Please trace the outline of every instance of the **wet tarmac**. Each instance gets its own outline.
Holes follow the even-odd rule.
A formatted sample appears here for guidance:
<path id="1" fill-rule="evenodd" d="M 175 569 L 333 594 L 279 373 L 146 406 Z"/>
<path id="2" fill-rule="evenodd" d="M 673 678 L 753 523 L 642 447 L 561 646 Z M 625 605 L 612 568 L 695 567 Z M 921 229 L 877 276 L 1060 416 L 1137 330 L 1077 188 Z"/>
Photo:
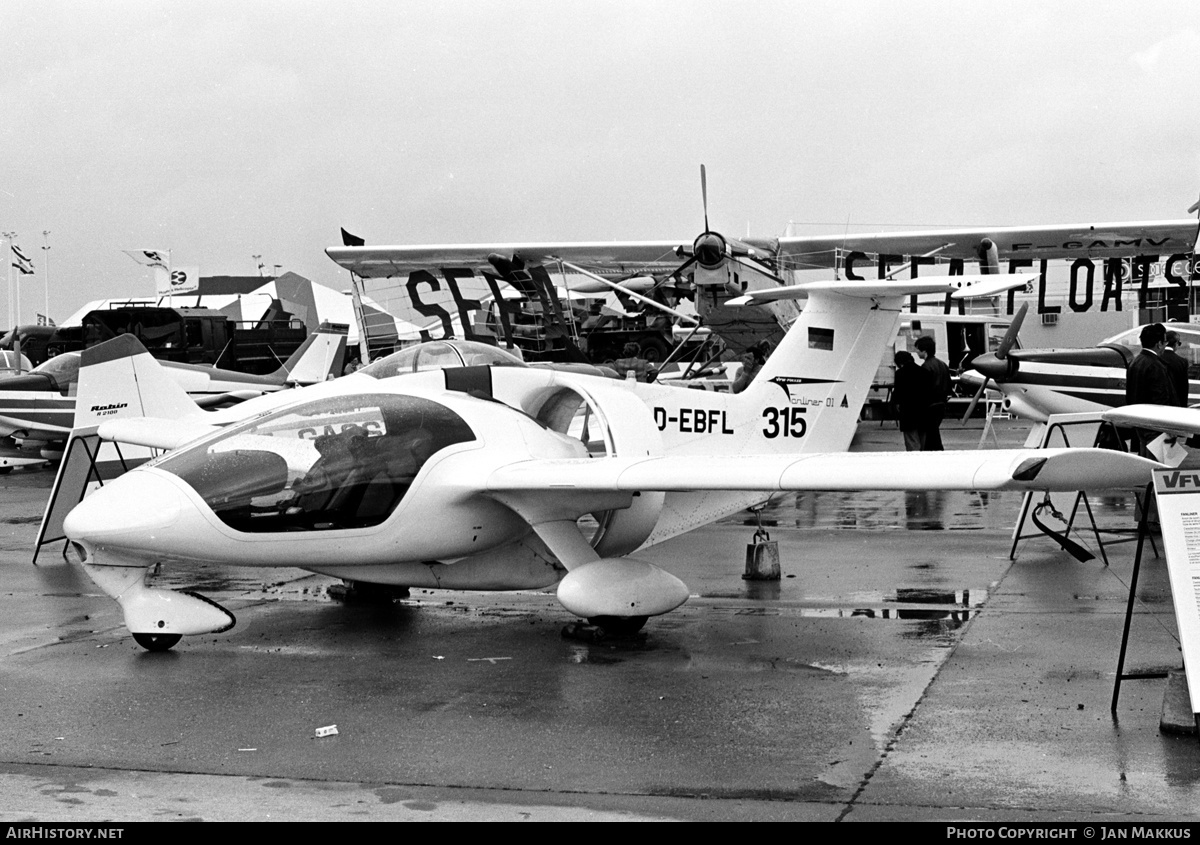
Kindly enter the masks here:
<path id="1" fill-rule="evenodd" d="M 1133 556 L 1131 543 L 1107 546 L 1109 561 L 1078 562 L 1042 538 L 1024 540 L 1010 562 L 1011 530 L 1022 500 L 1017 494 L 802 494 L 774 500 L 759 517 L 779 548 L 784 578 L 767 584 L 740 578 L 757 518 L 742 514 L 643 553 L 690 584 L 692 599 L 633 639 L 590 642 L 561 635 L 573 618 L 549 593 L 486 594 L 420 591 L 391 604 L 342 603 L 329 597 L 335 580 L 292 570 L 217 568 L 162 572 L 163 583 L 197 589 L 235 612 L 239 625 L 227 634 L 188 638 L 167 654 L 147 654 L 129 639 L 118 608 L 75 567 L 47 554 L 36 568 L 28 561 L 52 474 L 17 471 L 0 478 L 0 680 L 6 716 L 0 723 L 0 821 L 315 819 L 702 820 L 1070 820 L 1150 823 L 1200 820 L 1200 740 L 1159 731 L 1166 680 L 1125 681 L 1115 717 L 1109 710 Z M 1165 671 L 1182 665 L 1164 563 L 1149 555 L 1141 574 L 1126 671 Z M 1133 500 L 1118 496 L 1090 501 L 1103 528 L 1130 528 Z M 898 448 L 899 434 L 887 425 L 863 423 L 854 449 Z M 974 448 L 980 431 L 947 424 L 947 446 Z M 1002 422 L 1000 445 L 1020 445 L 1023 427 Z M 316 730 L 333 724 L 338 733 L 318 739 Z M 1094 535 L 1075 536 L 1096 551 Z"/>

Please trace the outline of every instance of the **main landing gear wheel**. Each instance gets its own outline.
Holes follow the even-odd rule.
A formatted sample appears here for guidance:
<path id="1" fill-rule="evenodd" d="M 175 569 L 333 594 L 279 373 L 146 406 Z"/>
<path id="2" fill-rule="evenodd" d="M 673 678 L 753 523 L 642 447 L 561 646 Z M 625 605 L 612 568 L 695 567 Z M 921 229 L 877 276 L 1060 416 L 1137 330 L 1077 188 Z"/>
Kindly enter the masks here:
<path id="1" fill-rule="evenodd" d="M 145 649 L 152 652 L 164 652 L 170 649 L 181 640 L 181 635 L 177 634 L 134 633 L 133 637 L 136 643 Z"/>
<path id="2" fill-rule="evenodd" d="M 648 616 L 619 617 L 615 616 L 599 616 L 587 618 L 589 623 L 603 630 L 607 636 L 630 636 L 641 630 L 648 620 Z"/>

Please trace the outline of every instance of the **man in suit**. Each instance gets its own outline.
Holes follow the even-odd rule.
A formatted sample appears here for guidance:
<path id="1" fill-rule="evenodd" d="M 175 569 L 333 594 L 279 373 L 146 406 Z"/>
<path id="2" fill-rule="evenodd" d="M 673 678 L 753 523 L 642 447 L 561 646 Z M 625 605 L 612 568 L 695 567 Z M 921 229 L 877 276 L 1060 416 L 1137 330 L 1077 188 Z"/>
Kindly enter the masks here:
<path id="1" fill-rule="evenodd" d="M 1189 404 L 1189 394 L 1188 364 L 1186 360 L 1177 354 L 1176 349 L 1179 343 L 1178 333 L 1168 330 L 1165 334 L 1165 347 L 1161 359 L 1169 373 L 1178 404 L 1185 407 Z"/>
<path id="2" fill-rule="evenodd" d="M 929 373 L 930 389 L 928 414 L 924 430 L 924 451 L 940 451 L 944 449 L 940 435 L 940 425 L 944 418 L 946 403 L 952 388 L 952 383 L 948 365 L 936 357 L 936 342 L 934 338 L 926 335 L 917 338 L 914 343 L 918 355 L 922 360 L 922 368 Z"/>
<path id="3" fill-rule="evenodd" d="M 929 397 L 933 387 L 929 372 L 923 367 L 916 365 L 911 353 L 901 350 L 894 354 L 895 373 L 893 386 L 890 398 L 900 429 L 903 434 L 906 451 L 923 451 L 925 443 L 925 427 L 928 416 Z"/>
<path id="4" fill-rule="evenodd" d="M 1128 366 L 1126 381 L 1126 404 L 1144 404 L 1178 405 L 1176 393 L 1166 366 L 1161 357 L 1166 345 L 1166 331 L 1160 323 L 1144 326 L 1140 334 L 1142 350 Z M 1136 435 L 1137 453 L 1145 457 L 1153 457 L 1147 448 L 1150 441 L 1159 434 L 1151 430 L 1135 429 Z"/>

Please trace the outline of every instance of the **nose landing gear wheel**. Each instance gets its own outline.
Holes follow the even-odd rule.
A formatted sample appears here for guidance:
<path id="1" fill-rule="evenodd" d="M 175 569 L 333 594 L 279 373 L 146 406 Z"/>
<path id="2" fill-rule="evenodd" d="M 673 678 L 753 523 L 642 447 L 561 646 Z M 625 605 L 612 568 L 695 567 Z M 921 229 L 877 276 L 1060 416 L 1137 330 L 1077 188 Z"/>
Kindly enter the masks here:
<path id="1" fill-rule="evenodd" d="M 600 628 L 608 635 L 621 636 L 629 636 L 638 632 L 644 626 L 649 617 L 644 616 L 624 617 L 610 616 L 588 617 L 589 623 Z"/>
<path id="2" fill-rule="evenodd" d="M 170 649 L 181 640 L 181 635 L 175 634 L 134 633 L 133 637 L 136 643 L 145 649 L 152 652 L 164 652 Z"/>

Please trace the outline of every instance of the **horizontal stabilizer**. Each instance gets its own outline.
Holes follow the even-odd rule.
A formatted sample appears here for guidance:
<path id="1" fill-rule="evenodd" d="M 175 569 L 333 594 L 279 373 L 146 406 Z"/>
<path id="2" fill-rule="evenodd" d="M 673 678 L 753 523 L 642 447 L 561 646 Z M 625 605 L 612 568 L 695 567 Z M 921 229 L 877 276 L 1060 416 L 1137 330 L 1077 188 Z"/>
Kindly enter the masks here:
<path id="1" fill-rule="evenodd" d="M 102 423 L 97 430 L 98 436 L 103 440 L 152 448 L 170 450 L 178 448 L 184 444 L 218 430 L 219 427 L 192 420 L 176 420 L 148 417 L 139 418 L 117 419 Z"/>
<path id="2" fill-rule="evenodd" d="M 205 409 L 240 403 L 264 395 L 265 391 L 253 389 L 242 389 L 216 394 L 197 396 L 194 400 L 196 406 L 200 408 Z"/>

